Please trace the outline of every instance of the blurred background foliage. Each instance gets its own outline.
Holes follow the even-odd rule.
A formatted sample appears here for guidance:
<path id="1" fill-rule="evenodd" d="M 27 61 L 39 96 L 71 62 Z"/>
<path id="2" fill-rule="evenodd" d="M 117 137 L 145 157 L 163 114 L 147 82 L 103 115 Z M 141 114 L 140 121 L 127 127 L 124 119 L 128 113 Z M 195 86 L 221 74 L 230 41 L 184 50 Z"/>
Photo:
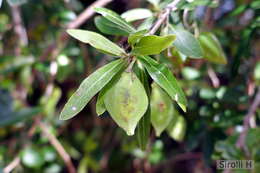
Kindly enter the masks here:
<path id="1" fill-rule="evenodd" d="M 211 31 L 218 37 L 227 57 L 227 65 L 219 65 L 200 59 L 183 59 L 178 56 L 173 56 L 170 60 L 160 55 L 159 60 L 169 64 L 172 68 L 188 98 L 188 112 L 183 114 L 187 122 L 187 130 L 183 142 L 178 142 L 163 133 L 160 138 L 156 138 L 153 132 L 151 136 L 149 150 L 144 152 L 138 148 L 134 137 L 128 137 L 111 119 L 108 114 L 97 117 L 95 111 L 95 100 L 76 117 L 69 121 L 59 121 L 58 117 L 61 109 L 70 95 L 79 85 L 83 79 L 97 68 L 108 62 L 111 58 L 96 51 L 88 45 L 84 45 L 73 39 L 68 39 L 63 33 L 68 24 L 75 20 L 80 13 L 95 1 L 89 0 L 5 0 L 1 0 L 0 19 L 0 172 L 5 171 L 7 166 L 11 163 L 16 163 L 13 172 L 42 172 L 46 173 L 73 172 L 73 168 L 68 170 L 72 163 L 79 173 L 92 172 L 174 172 L 216 172 L 215 160 L 220 159 L 250 159 L 255 160 L 255 173 L 260 172 L 260 130 L 259 126 L 260 110 L 258 105 L 252 113 L 253 103 L 259 98 L 260 72 L 260 0 L 220 0 L 215 4 L 208 5 L 200 0 L 186 8 L 195 9 L 188 15 L 198 21 L 201 31 Z M 157 9 L 144 0 L 114 0 L 106 6 L 120 14 L 132 8 L 147 8 L 156 13 Z M 250 129 L 245 132 L 245 144 L 239 148 L 239 137 L 246 127 L 243 124 L 244 118 L 252 112 L 249 122 Z M 98 32 L 93 17 L 84 22 L 81 28 Z M 71 159 L 65 160 L 57 142 L 62 145 Z M 122 45 L 121 37 L 108 37 Z M 181 16 L 173 13 L 172 18 L 181 20 Z M 164 0 L 165 4 L 171 1 Z"/>

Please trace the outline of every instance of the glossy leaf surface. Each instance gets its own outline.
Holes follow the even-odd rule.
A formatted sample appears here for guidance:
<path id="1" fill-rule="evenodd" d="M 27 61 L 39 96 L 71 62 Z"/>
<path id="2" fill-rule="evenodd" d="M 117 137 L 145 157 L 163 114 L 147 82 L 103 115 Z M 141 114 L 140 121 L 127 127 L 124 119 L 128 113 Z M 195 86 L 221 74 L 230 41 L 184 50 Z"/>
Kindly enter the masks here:
<path id="1" fill-rule="evenodd" d="M 192 58 L 202 58 L 203 54 L 203 51 L 199 43 L 193 35 L 189 32 L 183 29 L 176 29 L 172 27 L 171 26 L 170 33 L 176 35 L 176 39 L 173 43 L 173 44 L 177 49 L 178 50 L 183 54 Z"/>
<path id="2" fill-rule="evenodd" d="M 114 43 L 109 40 L 103 36 L 97 33 L 91 31 L 76 29 L 71 29 L 67 30 L 67 33 L 76 39 L 85 43 L 87 43 L 104 53 L 105 53 L 116 56 L 123 56 L 127 53 L 125 51 Z"/>
<path id="3" fill-rule="evenodd" d="M 173 35 L 164 36 L 148 35 L 150 36 L 145 36 L 140 39 L 140 40 L 135 46 L 132 52 L 132 53 L 142 55 L 152 55 L 161 53 L 164 50 L 172 44 L 175 39 L 175 36 Z"/>
<path id="4" fill-rule="evenodd" d="M 152 79 L 162 88 L 166 91 L 173 100 L 175 100 L 182 109 L 185 113 L 186 111 L 186 109 L 187 101 L 185 96 L 177 81 L 170 70 L 164 64 L 160 64 L 148 56 L 138 56 L 138 60 L 144 65 Z"/>
<path id="5" fill-rule="evenodd" d="M 124 59 L 121 59 L 114 61 L 100 68 L 93 73 L 83 81 L 75 93 L 71 96 L 69 100 L 64 107 L 61 113 L 60 118 L 60 119 L 65 120 L 69 119 L 73 117 L 82 110 L 92 97 L 96 95 L 113 77 L 125 67 L 126 63 Z"/>
<path id="6" fill-rule="evenodd" d="M 129 33 L 132 33 L 136 31 L 130 24 L 126 22 L 123 18 L 113 11 L 105 8 L 95 8 L 94 10 L 98 13 L 100 14 L 108 20 L 116 25 L 116 27 L 118 27 L 123 30 Z"/>
<path id="7" fill-rule="evenodd" d="M 94 21 L 96 26 L 102 33 L 110 35 L 120 35 L 125 36 L 129 35 L 129 33 L 123 30 L 119 27 L 105 18 L 106 17 L 101 16 L 97 16 Z"/>

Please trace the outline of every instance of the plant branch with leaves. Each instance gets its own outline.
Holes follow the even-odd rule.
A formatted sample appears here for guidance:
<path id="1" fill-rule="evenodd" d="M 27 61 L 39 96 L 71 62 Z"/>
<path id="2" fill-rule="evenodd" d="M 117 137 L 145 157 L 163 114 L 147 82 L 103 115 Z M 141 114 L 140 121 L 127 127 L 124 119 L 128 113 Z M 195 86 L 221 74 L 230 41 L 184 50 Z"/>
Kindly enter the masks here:
<path id="1" fill-rule="evenodd" d="M 128 49 L 125 50 L 100 34 L 91 31 L 76 29 L 68 29 L 67 33 L 81 42 L 89 44 L 102 53 L 115 57 L 115 60 L 100 68 L 85 79 L 74 94 L 70 98 L 61 112 L 60 119 L 67 120 L 73 117 L 81 111 L 94 96 L 98 94 L 96 109 L 98 116 L 108 111 L 115 122 L 129 135 L 134 135 L 136 130 L 138 143 L 142 149 L 145 149 L 147 144 L 150 133 L 150 123 L 154 128 L 158 137 L 165 129 L 171 137 L 178 141 L 182 140 L 184 136 L 186 127 L 186 121 L 180 114 L 177 108 L 172 101 L 175 101 L 182 111 L 186 113 L 187 105 L 187 100 L 185 94 L 170 68 L 164 63 L 158 62 L 158 57 L 163 56 L 167 56 L 165 52 L 170 52 L 170 56 L 174 56 L 184 60 L 189 57 L 197 59 L 203 57 L 217 63 L 226 63 L 225 56 L 215 36 L 210 33 L 201 33 L 198 38 L 184 28 L 184 24 L 175 25 L 171 16 L 180 13 L 184 9 L 190 8 L 199 4 L 190 4 L 184 1 L 176 0 L 168 4 L 150 0 L 155 9 L 159 9 L 159 13 L 157 12 L 158 19 L 153 25 L 154 15 L 150 10 L 146 9 L 131 10 L 120 15 L 111 10 L 104 8 L 95 8 L 95 11 L 102 15 L 95 18 L 96 27 L 105 34 L 111 35 L 128 36 Z M 133 22 L 141 19 L 145 20 L 136 28 L 128 22 Z M 141 13 L 145 13 L 144 17 L 140 19 Z M 159 35 L 155 35 L 160 27 Z M 151 56 L 157 57 L 156 60 Z"/>

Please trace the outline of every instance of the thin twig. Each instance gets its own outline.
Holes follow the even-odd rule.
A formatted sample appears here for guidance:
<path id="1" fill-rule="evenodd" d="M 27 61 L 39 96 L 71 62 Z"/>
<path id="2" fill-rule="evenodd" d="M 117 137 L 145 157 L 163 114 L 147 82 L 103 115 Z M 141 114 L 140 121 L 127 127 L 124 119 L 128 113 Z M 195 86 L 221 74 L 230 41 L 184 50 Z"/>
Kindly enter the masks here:
<path id="1" fill-rule="evenodd" d="M 102 7 L 113 1 L 114 0 L 97 0 L 87 8 L 73 21 L 69 23 L 66 27 L 66 29 L 71 28 L 69 29 L 77 28 L 83 24 L 87 20 L 94 15 L 94 11 L 93 8 L 96 7 Z M 57 43 L 61 42 L 64 46 L 66 43 L 67 38 L 68 40 L 68 36 L 66 32 L 64 32 L 66 31 L 62 32 L 57 40 L 53 43 L 48 46 L 45 50 L 40 58 L 42 60 L 46 59 L 54 50 L 58 48 Z"/>
<path id="2" fill-rule="evenodd" d="M 57 72 L 57 64 L 55 60 L 59 53 L 62 48 L 64 48 L 67 42 L 68 36 L 66 32 L 64 30 L 60 35 L 60 37 L 53 43 L 47 47 L 45 52 L 43 52 L 42 56 L 39 58 L 42 60 L 47 58 L 50 54 L 51 60 L 51 65 L 50 67 L 51 73 L 49 77 L 47 86 L 46 87 L 46 91 L 44 95 L 48 97 L 49 96 L 50 96 L 53 90 L 54 86 L 54 82 Z M 100 7 L 104 6 L 110 2 L 114 1 L 112 0 L 97 0 L 87 8 L 73 21 L 69 23 L 66 27 L 67 29 L 70 28 L 70 29 L 79 27 L 81 25 L 87 20 L 94 15 L 94 10 L 92 9 L 96 7 Z"/>
<path id="3" fill-rule="evenodd" d="M 258 91 L 248 111 L 248 112 L 245 117 L 243 123 L 243 130 L 239 137 L 237 141 L 236 146 L 240 148 L 244 148 L 245 150 L 246 151 L 247 151 L 245 145 L 245 140 L 247 132 L 250 127 L 250 123 L 251 117 L 252 119 L 255 114 L 256 110 L 260 104 L 260 87 L 258 87 Z"/>
<path id="4" fill-rule="evenodd" d="M 170 13 L 171 12 L 176 10 L 177 9 L 176 6 L 181 0 L 174 0 L 173 2 L 168 5 L 160 15 L 159 18 L 151 29 L 149 33 L 150 35 L 151 33 L 151 35 L 155 33 L 162 24 L 167 18 Z"/>
<path id="5" fill-rule="evenodd" d="M 214 88 L 218 88 L 220 86 L 220 82 L 218 77 L 217 76 L 215 72 L 211 66 L 208 66 L 208 74 Z"/>
<path id="6" fill-rule="evenodd" d="M 14 30 L 17 35 L 19 39 L 19 44 L 23 45 L 21 46 L 26 46 L 28 44 L 28 40 L 26 30 L 23 24 L 21 15 L 21 11 L 19 6 L 13 5 L 15 6 L 11 6 L 11 10 L 13 21 Z"/>
<path id="7" fill-rule="evenodd" d="M 76 170 L 71 160 L 70 156 L 65 150 L 61 144 L 56 137 L 52 134 L 50 132 L 47 126 L 43 123 L 39 121 L 38 120 L 38 125 L 39 125 L 43 133 L 49 140 L 49 141 L 57 151 L 61 157 L 64 161 L 68 169 L 68 172 L 71 173 L 76 173 Z"/>
<path id="8" fill-rule="evenodd" d="M 20 164 L 20 157 L 18 156 L 16 157 L 15 158 L 15 159 L 3 169 L 3 173 L 9 173 L 16 167 Z"/>
<path id="9" fill-rule="evenodd" d="M 83 11 L 77 18 L 77 19 L 67 25 L 67 28 L 76 28 L 83 24 L 83 23 L 91 17 L 95 13 L 94 8 L 96 7 L 100 7 L 104 6 L 113 1 L 114 0 L 100 0 L 96 1 Z"/>

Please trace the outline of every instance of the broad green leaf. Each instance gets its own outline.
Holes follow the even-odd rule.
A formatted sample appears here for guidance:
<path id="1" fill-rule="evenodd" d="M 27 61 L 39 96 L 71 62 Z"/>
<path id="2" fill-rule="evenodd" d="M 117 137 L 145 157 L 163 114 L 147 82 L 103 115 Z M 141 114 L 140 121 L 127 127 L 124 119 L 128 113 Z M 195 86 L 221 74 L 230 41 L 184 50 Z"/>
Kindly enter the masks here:
<path id="1" fill-rule="evenodd" d="M 151 129 L 150 122 L 150 116 L 151 112 L 150 109 L 150 105 L 148 105 L 148 107 L 144 115 L 140 120 L 137 126 L 137 133 L 136 133 L 138 144 L 142 150 L 145 150 L 147 146 L 149 140 L 150 134 L 150 127 Z M 143 66 L 140 62 L 137 62 L 136 68 L 134 70 L 138 77 L 142 83 L 146 91 L 148 98 L 150 97 L 150 88 L 149 86 L 148 75 Z"/>
<path id="2" fill-rule="evenodd" d="M 204 58 L 211 62 L 219 64 L 227 64 L 227 60 L 224 52 L 218 40 L 215 35 L 209 32 L 204 32 L 202 33 L 201 33 L 198 39 L 199 39 L 199 41 L 204 53 Z"/>
<path id="3" fill-rule="evenodd" d="M 155 83 L 153 83 L 152 86 L 151 99 L 150 103 L 151 111 L 151 122 L 155 130 L 156 134 L 157 137 L 161 135 L 161 134 L 167 127 L 171 121 L 174 113 L 174 107 L 171 98 Z"/>
<path id="4" fill-rule="evenodd" d="M 125 56 L 126 54 L 126 52 L 121 48 L 114 43 L 109 40 L 103 36 L 97 33 L 91 31 L 76 29 L 71 29 L 67 30 L 68 34 L 77 39 L 85 43 L 87 43 L 94 47 L 95 48 L 105 53 L 116 56 Z"/>
<path id="5" fill-rule="evenodd" d="M 186 111 L 186 109 L 187 101 L 185 96 L 177 81 L 170 70 L 163 64 L 160 64 L 148 56 L 137 56 L 138 60 L 144 65 L 152 79 L 162 88 L 168 93 L 173 100 L 175 100 L 182 109 L 185 113 Z"/>
<path id="6" fill-rule="evenodd" d="M 203 54 L 202 48 L 201 47 L 199 43 L 193 35 L 189 32 L 183 29 L 176 29 L 172 27 L 170 27 L 170 33 L 176 35 L 176 39 L 173 43 L 173 44 L 177 49 L 178 50 L 183 54 L 190 57 L 191 58 L 202 58 Z"/>
<path id="7" fill-rule="evenodd" d="M 137 32 L 133 34 L 131 34 L 128 38 L 128 43 L 132 46 L 134 46 L 147 32 L 147 30 L 142 30 Z"/>
<path id="8" fill-rule="evenodd" d="M 167 128 L 167 131 L 169 135 L 170 136 L 175 140 L 180 142 L 181 141 L 184 139 L 186 131 L 187 126 L 186 121 L 181 115 L 180 116 L 176 110 L 175 113 L 174 117 L 171 122 Z"/>
<path id="9" fill-rule="evenodd" d="M 122 128 L 126 131 L 127 135 L 134 135 L 135 129 L 140 119 L 142 118 L 146 111 L 148 106 L 148 100 L 145 89 L 140 81 L 137 77 L 133 72 L 123 72 L 120 78 L 115 85 L 110 88 L 105 94 L 104 100 L 106 108 L 116 123 Z"/>
<path id="10" fill-rule="evenodd" d="M 98 16 L 94 19 L 96 27 L 103 33 L 105 34 L 114 35 L 125 36 L 129 35 L 129 33 L 121 29 L 116 25 L 105 18 L 101 16 Z"/>
<path id="11" fill-rule="evenodd" d="M 145 36 L 141 38 L 139 42 L 137 43 L 136 44 L 132 52 L 132 53 L 142 55 L 152 55 L 161 53 L 164 50 L 172 44 L 175 39 L 175 37 L 174 35 L 160 36 L 152 35 L 148 35 L 150 36 Z"/>
<path id="12" fill-rule="evenodd" d="M 137 9 L 132 9 L 123 13 L 122 15 L 121 13 L 121 17 L 125 19 L 128 22 L 132 22 L 134 21 L 143 19 L 153 16 L 153 14 L 149 9 L 139 8 L 135 8 Z"/>
<path id="13" fill-rule="evenodd" d="M 104 8 L 95 8 L 94 10 L 98 13 L 100 14 L 115 25 L 117 25 L 116 27 L 129 33 L 134 33 L 136 30 L 120 16 L 118 14 L 111 10 Z"/>
<path id="14" fill-rule="evenodd" d="M 98 116 L 102 114 L 106 111 L 106 109 L 104 101 L 104 97 L 106 92 L 118 81 L 121 74 L 121 72 L 118 72 L 111 80 L 108 84 L 104 86 L 102 90 L 99 92 L 96 104 L 96 112 Z"/>
<path id="15" fill-rule="evenodd" d="M 60 118 L 61 120 L 65 120 L 69 119 L 73 117 L 81 111 L 94 95 L 96 95 L 112 78 L 126 66 L 126 63 L 124 59 L 121 59 L 114 61 L 100 68 L 93 73 L 83 81 L 75 93 L 71 96 L 69 100 L 64 107 L 61 113 Z"/>
<path id="16" fill-rule="evenodd" d="M 25 108 L 19 111 L 15 112 L 9 112 L 9 114 L 5 116 L 0 116 L 1 121 L 0 122 L 0 127 L 1 127 L 14 124 L 19 122 L 27 120 L 34 116 L 35 116 L 41 112 L 42 110 L 42 109 L 38 107 L 36 108 Z"/>

